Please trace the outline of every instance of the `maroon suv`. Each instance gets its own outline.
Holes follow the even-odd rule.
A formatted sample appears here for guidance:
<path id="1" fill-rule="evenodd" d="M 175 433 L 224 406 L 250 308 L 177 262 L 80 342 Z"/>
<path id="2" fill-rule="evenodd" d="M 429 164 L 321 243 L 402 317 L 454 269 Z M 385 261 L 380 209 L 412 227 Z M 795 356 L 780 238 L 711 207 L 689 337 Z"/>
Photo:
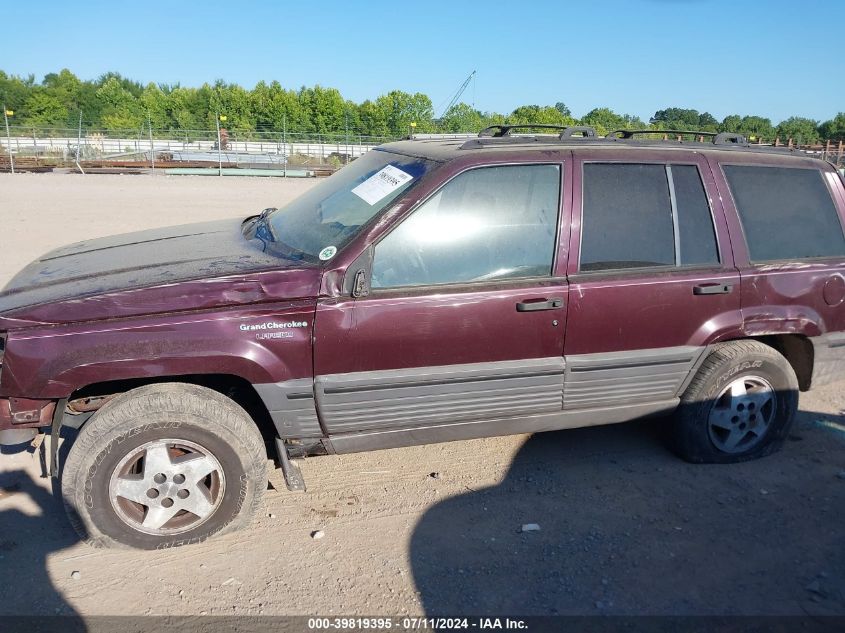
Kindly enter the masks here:
<path id="1" fill-rule="evenodd" d="M 845 369 L 845 182 L 831 165 L 789 150 L 750 147 L 739 136 L 722 134 L 706 141 L 645 140 L 627 131 L 596 138 L 591 130 L 564 129 L 560 135 L 516 135 L 506 126 L 486 130 L 479 138 L 409 140 L 378 147 L 288 205 L 246 219 L 190 225 L 82 242 L 46 254 L 20 272 L 0 295 L 0 325 L 4 350 L 0 379 L 0 429 L 10 442 L 25 429 L 48 427 L 55 475 L 61 427 L 80 429 L 62 467 L 62 491 L 73 524 L 93 544 L 154 548 L 194 542 L 248 524 L 266 488 L 268 445 L 294 489 L 304 487 L 293 457 L 615 423 L 673 410 L 674 443 L 681 457 L 696 462 L 733 462 L 767 455 L 782 444 L 797 408 L 798 391 L 842 376 Z"/>

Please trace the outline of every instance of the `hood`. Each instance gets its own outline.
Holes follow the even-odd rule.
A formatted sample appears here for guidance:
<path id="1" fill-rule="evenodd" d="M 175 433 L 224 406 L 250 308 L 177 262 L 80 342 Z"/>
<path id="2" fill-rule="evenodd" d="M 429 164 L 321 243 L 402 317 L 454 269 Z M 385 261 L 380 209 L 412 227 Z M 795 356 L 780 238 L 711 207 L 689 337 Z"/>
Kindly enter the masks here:
<path id="1" fill-rule="evenodd" d="M 282 300 L 317 296 L 321 269 L 313 264 L 262 251 L 262 241 L 245 239 L 240 218 L 150 230 L 79 242 L 47 253 L 21 270 L 0 293 L 0 327 L 38 323 L 58 323 Z"/>

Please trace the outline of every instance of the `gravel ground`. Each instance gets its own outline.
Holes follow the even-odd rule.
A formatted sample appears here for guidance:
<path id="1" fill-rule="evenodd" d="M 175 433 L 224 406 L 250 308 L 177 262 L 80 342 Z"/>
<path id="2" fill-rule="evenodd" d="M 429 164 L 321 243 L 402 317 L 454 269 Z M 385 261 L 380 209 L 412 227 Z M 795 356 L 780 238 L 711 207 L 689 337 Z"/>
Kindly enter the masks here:
<path id="1" fill-rule="evenodd" d="M 346 615 L 450 613 L 730 615 L 739 614 L 845 614 L 845 381 L 800 396 L 801 413 L 782 452 L 758 461 L 731 466 L 687 465 L 665 448 L 664 431 L 670 419 L 526 436 L 516 436 L 305 460 L 302 467 L 310 491 L 301 495 L 269 489 L 263 511 L 250 530 L 191 547 L 162 552 L 96 551 L 78 542 L 48 484 L 38 455 L 4 449 L 0 462 L 0 614 L 329 614 Z M 0 175 L 0 211 L 5 233 L 0 258 L 0 282 L 42 251 L 86 237 L 199 220 L 243 215 L 284 202 L 314 181 L 239 178 L 53 175 Z M 530 522 L 540 530 L 521 531 Z"/>

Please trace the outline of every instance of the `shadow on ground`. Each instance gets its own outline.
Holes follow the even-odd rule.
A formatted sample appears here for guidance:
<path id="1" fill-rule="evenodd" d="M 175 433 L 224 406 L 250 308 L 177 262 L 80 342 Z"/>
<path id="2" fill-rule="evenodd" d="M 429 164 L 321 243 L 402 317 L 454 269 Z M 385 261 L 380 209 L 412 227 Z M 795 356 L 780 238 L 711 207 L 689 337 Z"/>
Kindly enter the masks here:
<path id="1" fill-rule="evenodd" d="M 0 630 L 8 626 L 10 631 L 27 623 L 7 616 L 75 616 L 75 611 L 54 586 L 47 567 L 48 557 L 77 543 L 79 539 L 67 520 L 58 491 L 54 494 L 44 487 L 42 482 L 36 482 L 28 472 L 21 470 L 12 470 L 0 473 L 0 501 L 14 501 L 0 505 L 0 585 L 2 592 L 0 603 Z M 66 630 L 81 631 L 80 622 L 63 617 L 62 622 Z M 2 447 L 3 454 L 26 451 L 26 446 Z M 45 468 L 42 452 L 42 469 Z"/>
<path id="2" fill-rule="evenodd" d="M 718 615 L 750 614 L 845 615 L 845 485 L 845 435 L 822 425 L 819 418 L 845 426 L 845 417 L 801 412 L 783 450 L 768 458 L 736 465 L 691 465 L 678 459 L 666 449 L 662 439 L 665 420 L 533 435 L 520 450 L 502 484 L 447 499 L 425 512 L 412 537 L 410 554 L 415 582 L 428 615 L 470 614 L 489 615 L 591 614 Z M 523 524 L 539 523 L 540 532 L 521 532 Z"/>

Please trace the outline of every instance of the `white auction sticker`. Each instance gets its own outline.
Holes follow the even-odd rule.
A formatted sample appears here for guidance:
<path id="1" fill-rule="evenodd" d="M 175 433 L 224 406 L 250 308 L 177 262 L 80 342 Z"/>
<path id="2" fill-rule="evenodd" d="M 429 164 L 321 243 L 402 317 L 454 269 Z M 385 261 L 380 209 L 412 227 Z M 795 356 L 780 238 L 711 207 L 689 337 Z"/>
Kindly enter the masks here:
<path id="1" fill-rule="evenodd" d="M 351 190 L 356 195 L 372 206 L 394 191 L 413 179 L 411 175 L 391 165 L 388 165 Z"/>

